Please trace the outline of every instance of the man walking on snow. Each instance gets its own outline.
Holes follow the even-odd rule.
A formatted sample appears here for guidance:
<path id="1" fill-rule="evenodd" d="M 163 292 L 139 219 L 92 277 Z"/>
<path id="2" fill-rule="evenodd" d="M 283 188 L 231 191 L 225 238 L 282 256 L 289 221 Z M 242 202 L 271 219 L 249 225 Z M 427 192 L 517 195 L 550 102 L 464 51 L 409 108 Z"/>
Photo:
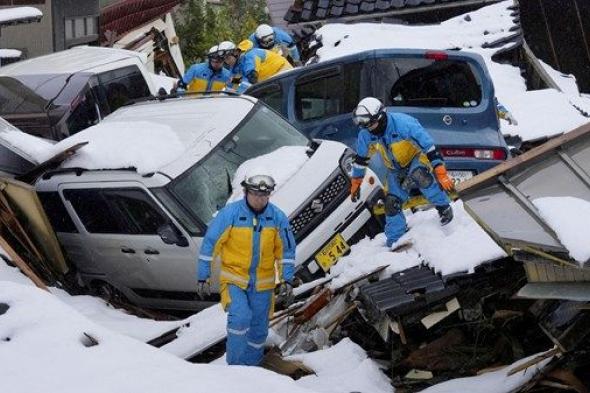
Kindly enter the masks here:
<path id="1" fill-rule="evenodd" d="M 248 177 L 241 183 L 245 194 L 243 199 L 229 204 L 220 210 L 209 226 L 203 241 L 198 259 L 198 282 L 197 293 L 202 298 L 209 293 L 210 263 L 218 255 L 221 260 L 220 287 L 221 304 L 228 313 L 226 355 L 227 363 L 231 365 L 259 365 L 263 357 L 263 349 L 268 333 L 269 317 L 274 304 L 275 270 L 276 266 L 282 279 L 280 294 L 283 299 L 292 300 L 292 282 L 294 273 L 295 253 L 295 240 L 286 215 L 276 206 L 269 202 L 269 198 L 276 185 L 274 179 L 267 175 L 257 174 Z"/>
<path id="2" fill-rule="evenodd" d="M 387 170 L 385 207 L 386 217 L 385 232 L 389 248 L 406 232 L 406 220 L 402 210 L 403 203 L 409 198 L 408 192 L 412 185 L 417 186 L 425 197 L 436 207 L 442 226 L 447 224 L 453 219 L 453 213 L 448 196 L 445 192 L 453 189 L 453 183 L 448 175 L 441 155 L 436 148 L 432 138 L 416 119 L 408 115 L 399 113 L 387 113 L 383 104 L 376 98 L 368 97 L 361 100 L 353 112 L 353 121 L 359 128 L 357 143 L 357 154 L 353 166 L 351 184 L 351 200 L 356 201 L 360 194 L 360 189 L 370 158 L 378 152 Z"/>

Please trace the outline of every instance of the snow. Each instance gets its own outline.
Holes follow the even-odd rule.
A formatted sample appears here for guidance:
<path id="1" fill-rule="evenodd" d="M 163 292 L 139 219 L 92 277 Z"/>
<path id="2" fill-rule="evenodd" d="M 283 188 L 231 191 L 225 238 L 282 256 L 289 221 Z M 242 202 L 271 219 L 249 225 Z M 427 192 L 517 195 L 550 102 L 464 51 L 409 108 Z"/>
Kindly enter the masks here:
<path id="1" fill-rule="evenodd" d="M 322 36 L 323 47 L 317 51 L 320 62 L 371 49 L 398 48 L 423 48 L 441 50 L 455 48 L 480 54 L 484 59 L 493 81 L 497 98 L 514 116 L 518 122 L 517 127 L 502 120 L 501 127 L 504 134 L 519 134 L 524 141 L 537 139 L 542 136 L 560 134 L 590 121 L 568 103 L 571 101 L 590 112 L 590 99 L 581 96 L 576 86 L 570 82 L 565 83 L 560 73 L 545 65 L 551 75 L 562 86 L 563 93 L 552 89 L 540 92 L 526 91 L 526 84 L 518 67 L 494 62 L 491 57 L 501 48 L 490 49 L 482 48 L 483 43 L 489 43 L 513 34 L 509 29 L 515 25 L 507 7 L 513 5 L 513 1 L 505 1 L 468 13 L 470 21 L 463 15 L 445 21 L 438 25 L 415 26 L 363 23 L 346 25 L 342 24 L 326 24 L 315 33 Z"/>
<path id="2" fill-rule="evenodd" d="M 232 187 L 233 191 L 227 203 L 229 203 L 243 198 L 242 186 L 240 184 L 246 177 L 261 174 L 270 175 L 275 181 L 276 185 L 275 192 L 288 182 L 309 159 L 306 153 L 308 147 L 302 146 L 284 146 L 270 153 L 247 160 L 238 167 L 232 181 Z"/>
<path id="3" fill-rule="evenodd" d="M 175 83 L 177 79 L 164 75 L 160 75 L 153 73 L 148 73 L 151 78 L 156 89 L 157 92 L 160 87 L 162 87 L 165 89 L 167 93 L 170 93 L 171 89 L 173 88 Z"/>
<path id="4" fill-rule="evenodd" d="M 358 392 L 385 393 L 393 392 L 393 388 L 385 374 L 380 370 L 375 362 L 370 359 L 362 348 L 349 339 L 345 338 L 332 347 L 322 351 L 293 355 L 286 359 L 291 360 L 297 360 L 315 371 L 315 375 L 305 376 L 297 381 L 297 385 L 325 393 Z"/>
<path id="5" fill-rule="evenodd" d="M 39 9 L 32 7 L 16 7 L 14 8 L 0 9 L 0 23 L 13 21 L 21 19 L 30 18 L 42 17 L 42 13 Z"/>
<path id="6" fill-rule="evenodd" d="M 507 256 L 504 252 L 466 212 L 461 201 L 457 201 L 452 204 L 454 212 L 454 218 L 452 222 L 445 226 L 440 225 L 437 212 L 433 209 L 417 212 L 413 214 L 406 211 L 409 230 L 394 246 L 409 242 L 413 245 L 407 251 L 393 252 L 385 246 L 385 234 L 380 234 L 372 240 L 365 238 L 351 248 L 351 253 L 340 260 L 331 270 L 332 281 L 329 285 L 333 288 L 337 288 L 364 274 L 368 273 L 384 265 L 388 266 L 381 276 L 386 278 L 392 274 L 414 266 L 425 264 L 443 275 L 461 272 L 473 273 L 475 267 L 483 263 Z"/>
<path id="7" fill-rule="evenodd" d="M 12 49 L 0 49 L 0 58 L 17 58 L 21 57 L 22 53 L 20 50 Z"/>
<path id="8" fill-rule="evenodd" d="M 278 392 L 296 393 L 311 392 L 294 383 L 291 379 L 260 368 L 230 367 L 189 363 L 148 345 L 105 329 L 78 313 L 49 293 L 36 288 L 3 281 L 0 285 L 0 302 L 10 305 L 8 311 L 0 317 L 0 362 L 3 366 L 0 390 L 15 393 L 25 393 L 42 391 L 67 393 L 79 391 L 82 385 L 86 392 L 129 392 L 156 393 L 164 391 L 179 392 L 209 391 L 235 393 L 237 385 L 243 393 Z M 89 340 L 84 334 L 91 335 L 99 345 L 89 346 Z M 36 373 L 31 378 L 31 370 L 43 370 Z"/>
<path id="9" fill-rule="evenodd" d="M 523 364 L 539 355 L 540 354 L 536 354 L 520 360 L 511 365 L 495 371 L 472 377 L 463 378 L 459 378 L 443 382 L 421 391 L 421 393 L 446 393 L 467 392 L 490 393 L 505 393 L 514 392 L 516 388 L 520 387 L 529 381 L 538 374 L 551 359 L 551 358 L 546 359 L 539 363 L 512 375 L 508 376 L 509 372 L 520 365 Z"/>
<path id="10" fill-rule="evenodd" d="M 19 131 L 6 131 L 2 134 L 3 139 L 37 159 L 37 162 L 43 162 L 66 149 L 79 143 L 89 141 L 89 144 L 83 147 L 73 156 L 62 164 L 63 167 L 78 167 L 88 169 L 105 169 L 136 168 L 139 175 L 153 172 L 178 158 L 186 149 L 169 126 L 147 121 L 136 121 L 132 122 L 118 121 L 110 121 L 106 123 L 100 123 L 86 129 L 55 144 Z M 148 132 L 150 137 L 145 137 Z"/>
<path id="11" fill-rule="evenodd" d="M 590 246 L 587 235 L 587 223 L 590 222 L 590 202 L 586 200 L 573 197 L 545 197 L 533 200 L 534 205 L 536 206 L 543 220 L 547 222 L 557 235 L 562 244 L 568 249 L 571 257 L 582 264 L 587 263 L 590 259 Z"/>

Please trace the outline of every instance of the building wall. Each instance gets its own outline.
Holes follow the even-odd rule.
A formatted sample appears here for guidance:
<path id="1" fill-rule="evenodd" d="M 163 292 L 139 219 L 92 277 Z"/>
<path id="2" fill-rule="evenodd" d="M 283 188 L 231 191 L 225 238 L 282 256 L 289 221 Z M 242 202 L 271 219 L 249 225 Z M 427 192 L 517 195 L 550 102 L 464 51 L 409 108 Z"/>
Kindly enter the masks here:
<path id="1" fill-rule="evenodd" d="M 53 42 L 55 51 L 67 49 L 75 45 L 98 45 L 98 39 L 100 6 L 98 0 L 60 0 L 53 3 L 53 21 L 54 27 Z"/>
<path id="2" fill-rule="evenodd" d="M 292 0 L 267 0 L 267 5 L 271 19 L 272 25 L 276 26 L 287 27 L 287 22 L 283 18 L 287 11 L 294 1 Z"/>
<path id="3" fill-rule="evenodd" d="M 4 48 L 21 50 L 23 53 L 22 57 L 25 58 L 35 57 L 53 52 L 52 25 L 53 21 L 52 14 L 52 0 L 33 0 L 29 1 L 15 0 L 6 0 L 0 2 L 0 8 L 13 8 L 15 3 L 19 6 L 31 6 L 40 10 L 43 14 L 40 23 L 31 23 L 19 24 L 12 26 L 3 26 L 0 30 L 0 47 Z"/>

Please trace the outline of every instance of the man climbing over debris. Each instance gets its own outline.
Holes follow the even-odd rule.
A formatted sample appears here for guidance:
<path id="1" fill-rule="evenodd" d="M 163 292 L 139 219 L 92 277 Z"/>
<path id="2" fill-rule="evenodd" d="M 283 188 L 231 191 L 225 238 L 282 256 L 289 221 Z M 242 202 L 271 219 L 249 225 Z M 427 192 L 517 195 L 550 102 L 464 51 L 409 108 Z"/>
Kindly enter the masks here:
<path id="1" fill-rule="evenodd" d="M 276 52 L 286 58 L 290 58 L 290 62 L 295 66 L 301 66 L 301 61 L 299 51 L 292 37 L 285 31 L 277 27 L 272 27 L 267 24 L 260 24 L 254 32 L 249 36 L 249 40 L 253 43 L 254 48 L 260 48 Z"/>
<path id="2" fill-rule="evenodd" d="M 385 200 L 386 221 L 385 225 L 386 243 L 389 248 L 406 232 L 406 220 L 401 206 L 409 199 L 409 190 L 416 185 L 425 197 L 436 207 L 442 226 L 447 224 L 454 218 L 448 195 L 444 192 L 453 190 L 453 183 L 448 175 L 441 155 L 435 146 L 432 138 L 416 119 L 406 114 L 386 112 L 385 107 L 377 98 L 367 97 L 361 100 L 353 112 L 353 121 L 359 128 L 357 143 L 357 154 L 353 166 L 351 184 L 351 200 L 356 201 L 360 194 L 360 188 L 370 159 L 375 153 L 379 153 L 387 171 L 386 183 L 387 193 Z"/>
<path id="3" fill-rule="evenodd" d="M 221 209 L 211 223 L 205 235 L 198 259 L 198 280 L 197 293 L 202 299 L 209 294 L 209 280 L 211 273 L 211 261 L 219 255 L 221 262 L 220 285 L 221 304 L 228 313 L 226 355 L 227 363 L 231 365 L 259 365 L 263 357 L 263 347 L 268 334 L 269 317 L 272 312 L 274 302 L 275 276 L 276 267 L 282 280 L 279 293 L 287 306 L 292 300 L 292 286 L 295 258 L 295 241 L 286 215 L 275 205 L 269 202 L 269 198 L 276 185 L 274 179 L 268 175 L 258 174 L 247 176 L 241 184 L 244 190 L 244 199 L 231 203 Z"/>
<path id="4" fill-rule="evenodd" d="M 224 90 L 231 79 L 231 73 L 223 67 L 223 57 L 217 45 L 210 48 L 207 56 L 209 61 L 192 65 L 186 72 L 182 78 L 177 82 L 177 86 L 185 89 L 189 92 L 215 92 Z"/>

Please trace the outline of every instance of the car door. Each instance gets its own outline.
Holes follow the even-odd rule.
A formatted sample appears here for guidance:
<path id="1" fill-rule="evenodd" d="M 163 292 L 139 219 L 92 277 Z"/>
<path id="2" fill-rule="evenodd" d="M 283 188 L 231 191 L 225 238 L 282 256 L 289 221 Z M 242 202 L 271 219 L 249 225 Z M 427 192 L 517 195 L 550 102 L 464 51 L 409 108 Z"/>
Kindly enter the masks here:
<path id="1" fill-rule="evenodd" d="M 173 218 L 164 211 L 161 206 L 140 183 L 101 183 L 99 187 L 95 184 L 64 185 L 60 187 L 60 192 L 66 202 L 66 206 L 78 222 L 79 232 L 84 235 L 85 245 L 90 253 L 95 272 L 100 271 L 105 277 L 107 281 L 124 292 L 146 297 L 175 297 L 172 293 L 193 292 L 196 284 L 195 264 L 197 251 L 194 243 Z M 164 225 L 171 225 L 184 240 L 183 245 L 165 243 L 158 232 Z"/>
<path id="2" fill-rule="evenodd" d="M 293 104 L 289 106 L 289 117 L 298 129 L 311 138 L 327 139 L 342 142 L 353 148 L 356 147 L 357 130 L 352 121 L 352 111 L 356 106 L 361 96 L 362 72 L 362 61 L 356 61 L 343 65 L 332 65 L 299 76 L 294 83 L 290 99 Z"/>

